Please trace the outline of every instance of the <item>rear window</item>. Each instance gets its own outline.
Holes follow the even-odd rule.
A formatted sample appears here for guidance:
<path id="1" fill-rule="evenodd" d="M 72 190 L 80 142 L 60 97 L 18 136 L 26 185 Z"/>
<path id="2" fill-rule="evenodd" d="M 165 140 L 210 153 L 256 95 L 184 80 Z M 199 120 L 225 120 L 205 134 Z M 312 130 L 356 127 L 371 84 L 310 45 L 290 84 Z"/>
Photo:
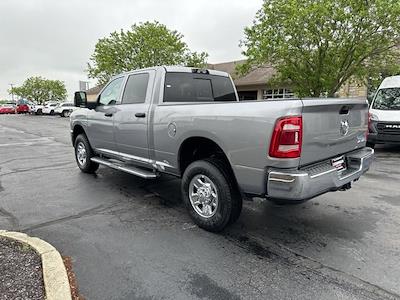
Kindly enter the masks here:
<path id="1" fill-rule="evenodd" d="M 227 77 L 205 74 L 177 73 L 169 72 L 171 73 L 166 73 L 164 91 L 164 102 L 201 102 L 224 101 L 236 101 L 236 97 L 231 80 Z"/>
<path id="2" fill-rule="evenodd" d="M 377 93 L 374 101 L 372 107 L 373 109 L 384 110 L 400 110 L 400 88 L 387 88 L 385 89 L 380 89 Z"/>

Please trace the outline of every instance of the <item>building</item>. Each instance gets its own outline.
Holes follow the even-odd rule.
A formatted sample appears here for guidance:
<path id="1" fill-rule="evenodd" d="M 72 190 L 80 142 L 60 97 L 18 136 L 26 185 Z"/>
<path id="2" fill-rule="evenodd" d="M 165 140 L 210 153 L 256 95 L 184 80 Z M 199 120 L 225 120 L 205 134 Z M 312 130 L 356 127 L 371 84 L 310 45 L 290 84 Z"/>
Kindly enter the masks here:
<path id="1" fill-rule="evenodd" d="M 230 62 L 214 64 L 208 64 L 207 68 L 222 71 L 229 73 L 233 79 L 238 92 L 239 98 L 241 100 L 251 100 L 274 99 L 291 98 L 295 96 L 289 86 L 274 86 L 266 84 L 273 78 L 277 71 L 271 66 L 265 66 L 254 69 L 244 76 L 238 76 L 236 69 L 237 65 L 243 64 L 246 60 L 239 60 Z"/>
<path id="2" fill-rule="evenodd" d="M 222 71 L 229 73 L 232 77 L 236 86 L 240 100 L 264 100 L 273 99 L 292 98 L 295 96 L 289 85 L 278 85 L 269 83 L 276 73 L 276 71 L 274 67 L 268 65 L 254 69 L 244 76 L 239 76 L 236 72 L 236 66 L 244 63 L 246 61 L 243 60 L 214 64 L 208 64 L 207 68 Z M 338 97 L 367 97 L 367 85 L 353 81 L 349 81 L 341 87 L 338 93 Z"/>
<path id="3" fill-rule="evenodd" d="M 292 98 L 295 96 L 289 85 L 273 85 L 269 83 L 276 73 L 276 69 L 273 67 L 268 65 L 254 69 L 244 76 L 239 76 L 236 72 L 236 66 L 244 63 L 246 61 L 244 60 L 213 64 L 207 64 L 208 69 L 223 71 L 229 73 L 232 77 L 236 86 L 240 100 L 268 100 L 288 98 Z M 338 93 L 338 97 L 367 97 L 367 89 L 366 85 L 351 81 L 344 84 Z M 97 86 L 86 91 L 87 93 L 88 101 L 94 101 L 103 86 Z"/>
<path id="4" fill-rule="evenodd" d="M 97 96 L 100 92 L 103 86 L 101 85 L 97 85 L 99 86 L 96 86 L 87 90 L 86 91 L 87 97 L 87 101 L 92 102 L 96 101 Z"/>

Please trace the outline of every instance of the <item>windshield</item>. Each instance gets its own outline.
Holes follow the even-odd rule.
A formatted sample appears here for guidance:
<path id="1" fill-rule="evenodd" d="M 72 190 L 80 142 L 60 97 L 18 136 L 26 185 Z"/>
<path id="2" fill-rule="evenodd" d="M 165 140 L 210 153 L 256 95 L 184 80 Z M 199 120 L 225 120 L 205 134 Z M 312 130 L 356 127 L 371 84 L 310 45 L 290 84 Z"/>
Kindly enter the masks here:
<path id="1" fill-rule="evenodd" d="M 372 106 L 373 109 L 384 110 L 400 110 L 400 88 L 388 88 L 384 89 L 381 89 L 378 91 Z"/>

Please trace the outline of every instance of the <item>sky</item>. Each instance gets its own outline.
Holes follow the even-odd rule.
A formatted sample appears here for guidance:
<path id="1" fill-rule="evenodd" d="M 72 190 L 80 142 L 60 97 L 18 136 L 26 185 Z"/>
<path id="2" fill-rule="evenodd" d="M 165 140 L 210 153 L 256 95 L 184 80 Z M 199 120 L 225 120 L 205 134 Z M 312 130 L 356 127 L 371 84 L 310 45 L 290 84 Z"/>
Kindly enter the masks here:
<path id="1" fill-rule="evenodd" d="M 156 20 L 166 25 L 169 29 L 176 30 L 184 35 L 183 39 L 192 51 L 206 51 L 209 55 L 208 62 L 213 63 L 224 62 L 243 58 L 238 42 L 244 37 L 244 27 L 251 25 L 257 11 L 261 8 L 262 0 L 95 0 L 70 0 L 66 1 L 52 0 L 0 0 L 0 99 L 10 99 L 8 92 L 9 84 L 21 85 L 25 79 L 31 76 L 40 76 L 50 79 L 57 79 L 65 82 L 68 92 L 68 98 L 72 99 L 74 91 L 79 89 L 79 80 L 90 80 L 90 88 L 96 84 L 96 80 L 87 78 L 86 68 L 97 41 L 114 31 L 122 29 L 129 29 L 132 24 L 142 22 Z"/>

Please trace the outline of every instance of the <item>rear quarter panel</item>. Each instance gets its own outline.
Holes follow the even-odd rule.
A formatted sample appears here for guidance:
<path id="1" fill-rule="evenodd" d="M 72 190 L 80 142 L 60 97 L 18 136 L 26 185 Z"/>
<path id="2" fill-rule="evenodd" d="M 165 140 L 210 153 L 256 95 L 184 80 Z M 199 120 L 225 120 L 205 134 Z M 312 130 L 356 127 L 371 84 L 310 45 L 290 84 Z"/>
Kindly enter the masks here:
<path id="1" fill-rule="evenodd" d="M 181 145 L 188 137 L 204 137 L 212 140 L 219 145 L 229 159 L 239 185 L 243 192 L 261 194 L 265 192 L 265 170 L 267 166 L 292 167 L 297 167 L 299 163 L 298 159 L 279 160 L 268 157 L 269 143 L 276 119 L 283 116 L 301 114 L 302 104 L 300 100 L 279 101 L 234 102 L 183 104 L 160 104 L 155 108 L 153 122 L 153 133 L 155 154 L 155 159 L 170 164 L 175 173 L 179 175 L 178 153 Z M 176 126 L 176 135 L 171 134 L 168 129 L 169 126 Z"/>

